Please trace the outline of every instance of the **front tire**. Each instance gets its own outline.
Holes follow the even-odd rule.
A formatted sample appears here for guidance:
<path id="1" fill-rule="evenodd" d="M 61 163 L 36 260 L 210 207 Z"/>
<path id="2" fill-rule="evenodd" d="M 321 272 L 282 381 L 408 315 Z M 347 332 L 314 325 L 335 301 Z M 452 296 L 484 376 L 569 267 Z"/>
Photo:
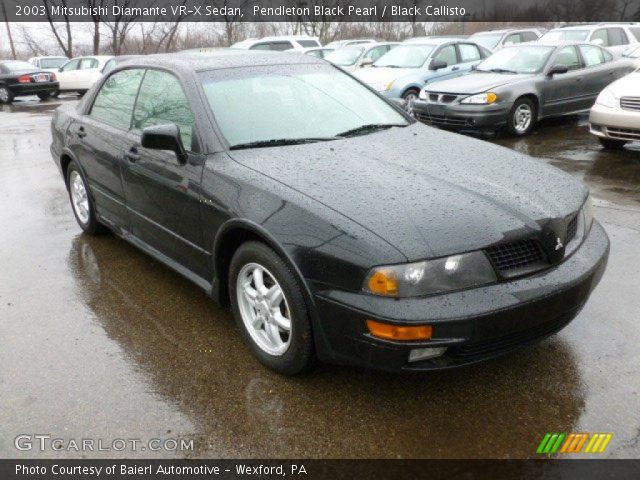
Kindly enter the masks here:
<path id="1" fill-rule="evenodd" d="M 415 89 L 409 89 L 403 93 L 402 98 L 405 102 L 405 109 L 406 113 L 413 117 L 414 115 L 414 105 L 415 101 L 419 98 L 419 91 Z"/>
<path id="2" fill-rule="evenodd" d="M 12 103 L 15 97 L 13 93 L 5 86 L 0 86 L 0 103 L 8 104 Z"/>
<path id="3" fill-rule="evenodd" d="M 279 373 L 287 375 L 297 374 L 310 366 L 313 359 L 313 344 L 310 319 L 299 282 L 295 273 L 272 249 L 259 242 L 252 241 L 241 245 L 234 255 L 230 265 L 229 280 L 229 290 L 232 309 L 237 325 L 253 353 L 262 364 Z"/>
<path id="4" fill-rule="evenodd" d="M 533 129 L 537 116 L 537 109 L 535 104 L 530 98 L 520 98 L 513 105 L 508 115 L 507 126 L 509 133 L 516 136 L 525 136 L 530 134 Z"/>
<path id="5" fill-rule="evenodd" d="M 84 232 L 90 235 L 96 235 L 104 232 L 106 229 L 97 219 L 94 204 L 89 192 L 88 185 L 82 173 L 75 162 L 72 161 L 69 165 L 67 171 L 67 182 L 70 200 L 74 215 L 79 225 Z"/>
<path id="6" fill-rule="evenodd" d="M 51 94 L 48 92 L 40 92 L 42 93 L 37 93 L 38 98 L 42 101 L 47 100 L 50 96 Z"/>
<path id="7" fill-rule="evenodd" d="M 619 150 L 623 148 L 628 142 L 623 140 L 617 140 L 605 138 L 599 138 L 599 140 L 602 146 L 605 150 Z"/>

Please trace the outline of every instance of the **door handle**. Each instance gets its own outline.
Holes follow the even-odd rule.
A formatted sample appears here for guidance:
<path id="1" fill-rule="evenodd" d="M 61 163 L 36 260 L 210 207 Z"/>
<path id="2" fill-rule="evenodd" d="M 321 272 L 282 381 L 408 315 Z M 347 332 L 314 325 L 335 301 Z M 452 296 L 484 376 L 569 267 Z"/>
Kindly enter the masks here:
<path id="1" fill-rule="evenodd" d="M 79 138 L 84 138 L 87 134 L 84 128 L 84 127 L 80 126 L 76 132 L 76 133 Z"/>
<path id="2" fill-rule="evenodd" d="M 141 158 L 136 147 L 132 147 L 129 150 L 124 152 L 124 157 L 132 163 L 137 161 Z"/>

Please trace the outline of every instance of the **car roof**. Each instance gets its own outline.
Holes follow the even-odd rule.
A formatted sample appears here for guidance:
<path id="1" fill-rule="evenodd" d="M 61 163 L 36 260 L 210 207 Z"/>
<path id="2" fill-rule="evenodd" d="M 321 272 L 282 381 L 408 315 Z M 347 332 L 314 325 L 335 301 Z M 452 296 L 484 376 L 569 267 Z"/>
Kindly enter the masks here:
<path id="1" fill-rule="evenodd" d="M 232 68 L 277 65 L 308 64 L 327 65 L 324 61 L 315 57 L 297 53 L 247 50 L 228 48 L 210 52 L 183 52 L 141 56 L 127 61 L 127 66 L 158 66 L 172 69 L 201 71 Z"/>

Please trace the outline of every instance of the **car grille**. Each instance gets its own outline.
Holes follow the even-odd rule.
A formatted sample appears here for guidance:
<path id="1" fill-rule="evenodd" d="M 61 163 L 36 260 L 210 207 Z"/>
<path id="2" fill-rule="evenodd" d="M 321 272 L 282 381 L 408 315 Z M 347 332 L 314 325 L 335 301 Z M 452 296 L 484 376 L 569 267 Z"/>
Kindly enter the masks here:
<path id="1" fill-rule="evenodd" d="M 640 129 L 626 129 L 615 127 L 606 127 L 606 133 L 612 138 L 619 139 L 623 140 L 636 141 L 640 140 Z"/>
<path id="2" fill-rule="evenodd" d="M 464 126 L 469 124 L 465 118 L 453 117 L 438 115 L 431 115 L 425 112 L 416 112 L 416 118 L 421 121 L 438 125 L 445 126 Z"/>
<path id="3" fill-rule="evenodd" d="M 565 245 L 568 245 L 571 240 L 576 236 L 578 224 L 578 215 L 574 215 L 574 216 L 570 221 L 567 227 L 567 231 L 566 236 Z"/>
<path id="4" fill-rule="evenodd" d="M 452 94 L 429 93 L 428 96 L 430 102 L 437 103 L 442 103 L 446 104 L 454 102 L 458 97 L 458 95 Z"/>
<path id="5" fill-rule="evenodd" d="M 620 105 L 622 109 L 640 111 L 640 97 L 622 97 L 620 101 Z"/>
<path id="6" fill-rule="evenodd" d="M 546 256 L 539 242 L 532 239 L 527 239 L 514 242 L 501 244 L 490 247 L 486 251 L 494 267 L 502 277 L 510 277 L 532 271 L 543 267 L 546 263 Z"/>

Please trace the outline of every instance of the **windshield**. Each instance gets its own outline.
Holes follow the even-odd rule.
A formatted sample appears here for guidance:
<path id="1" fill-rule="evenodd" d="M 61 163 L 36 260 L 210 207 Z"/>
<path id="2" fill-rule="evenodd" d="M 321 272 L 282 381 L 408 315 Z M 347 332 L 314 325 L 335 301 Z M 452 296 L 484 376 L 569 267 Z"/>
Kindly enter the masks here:
<path id="1" fill-rule="evenodd" d="M 27 62 L 21 61 L 7 61 L 2 63 L 3 67 L 8 73 L 12 73 L 31 72 L 37 70 L 33 65 Z"/>
<path id="2" fill-rule="evenodd" d="M 554 49 L 552 46 L 529 45 L 527 46 L 509 47 L 498 51 L 482 62 L 477 67 L 477 71 L 502 71 L 516 73 L 538 73 L 543 69 L 547 61 Z"/>
<path id="3" fill-rule="evenodd" d="M 476 43 L 488 49 L 492 50 L 495 48 L 502 37 L 502 34 L 482 34 L 480 35 L 473 35 L 469 38 Z"/>
<path id="4" fill-rule="evenodd" d="M 625 57 L 634 58 L 640 58 L 640 47 L 633 49 L 627 53 L 624 54 Z"/>
<path id="5" fill-rule="evenodd" d="M 265 142 L 284 139 L 332 139 L 345 132 L 371 124 L 405 126 L 410 123 L 399 111 L 348 75 L 328 65 L 279 65 L 211 71 L 201 73 L 200 77 L 209 104 L 219 127 L 231 147 L 257 142 Z"/>
<path id="6" fill-rule="evenodd" d="M 413 68 L 419 68 L 423 66 L 431 53 L 434 49 L 434 45 L 401 45 L 394 48 L 378 59 L 373 65 L 376 67 Z"/>
<path id="7" fill-rule="evenodd" d="M 543 35 L 540 39 L 541 42 L 553 42 L 576 41 L 585 41 L 589 33 L 589 30 L 553 30 Z"/>
<path id="8" fill-rule="evenodd" d="M 40 62 L 41 68 L 46 69 L 55 69 L 60 67 L 65 64 L 68 60 L 67 58 L 61 57 L 59 58 L 44 58 L 40 60 Z"/>
<path id="9" fill-rule="evenodd" d="M 325 59 L 337 65 L 344 66 L 349 66 L 354 65 L 365 49 L 361 47 L 349 47 L 335 50 L 326 56 Z"/>

